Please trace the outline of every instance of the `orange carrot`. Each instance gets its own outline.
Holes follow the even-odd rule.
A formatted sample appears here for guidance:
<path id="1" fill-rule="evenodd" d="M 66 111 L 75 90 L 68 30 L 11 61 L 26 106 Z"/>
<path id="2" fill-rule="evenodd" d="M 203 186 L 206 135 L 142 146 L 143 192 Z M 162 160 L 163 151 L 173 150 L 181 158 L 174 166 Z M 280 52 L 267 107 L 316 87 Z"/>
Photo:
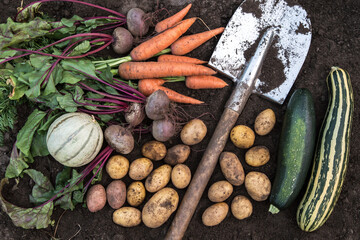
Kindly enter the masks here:
<path id="1" fill-rule="evenodd" d="M 185 56 L 181 56 L 166 54 L 162 55 L 161 54 L 158 58 L 158 62 L 181 62 L 197 64 L 203 64 L 207 62 L 199 59 L 198 59 Z"/>
<path id="2" fill-rule="evenodd" d="M 155 25 L 155 31 L 159 33 L 173 26 L 177 23 L 181 21 L 183 19 L 190 9 L 192 5 L 191 3 L 184 8 L 180 11 L 173 15 L 159 22 Z"/>
<path id="3" fill-rule="evenodd" d="M 138 88 L 140 92 L 146 96 L 147 96 L 151 95 L 154 91 L 154 89 L 158 86 L 164 85 L 163 84 L 167 81 L 163 79 L 153 78 L 154 79 L 149 78 L 147 79 L 143 79 L 138 81 Z"/>
<path id="4" fill-rule="evenodd" d="M 219 27 L 221 28 L 218 28 L 200 33 L 195 34 L 186 36 L 180 38 L 171 45 L 171 50 L 172 54 L 177 55 L 182 55 L 186 54 L 190 52 L 204 43 L 210 39 L 214 36 L 223 32 L 224 31 L 224 27 Z"/>
<path id="5" fill-rule="evenodd" d="M 223 88 L 228 85 L 226 82 L 221 79 L 214 76 L 188 76 L 187 78 L 186 76 L 186 81 L 185 83 L 188 88 L 193 89 L 210 89 Z"/>
<path id="6" fill-rule="evenodd" d="M 130 53 L 130 55 L 133 61 L 142 61 L 150 58 L 154 55 L 158 53 L 168 47 L 190 28 L 191 25 L 195 22 L 196 18 L 191 18 L 182 21 L 174 26 L 142 43 L 133 49 Z"/>
<path id="7" fill-rule="evenodd" d="M 136 79 L 153 78 L 170 77 L 181 76 L 204 75 L 214 75 L 216 72 L 211 68 L 200 65 L 193 64 L 189 63 L 167 62 L 127 62 L 119 65 L 118 71 L 121 78 L 126 79 Z"/>

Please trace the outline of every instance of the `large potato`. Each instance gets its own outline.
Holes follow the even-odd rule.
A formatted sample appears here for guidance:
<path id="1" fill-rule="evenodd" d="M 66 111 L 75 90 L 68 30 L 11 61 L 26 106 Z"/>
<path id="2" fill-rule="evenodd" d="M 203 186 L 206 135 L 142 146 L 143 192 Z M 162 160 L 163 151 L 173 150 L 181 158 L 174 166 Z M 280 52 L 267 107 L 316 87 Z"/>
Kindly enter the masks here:
<path id="1" fill-rule="evenodd" d="M 254 167 L 258 167 L 266 164 L 270 159 L 270 153 L 268 148 L 264 146 L 256 146 L 251 148 L 246 152 L 245 156 L 245 160 L 247 164 Z"/>
<path id="2" fill-rule="evenodd" d="M 156 141 L 150 141 L 146 143 L 145 143 L 142 148 L 142 155 L 152 160 L 157 161 L 163 159 L 166 155 L 167 151 L 166 147 L 162 142 Z"/>
<path id="3" fill-rule="evenodd" d="M 255 139 L 255 135 L 254 131 L 250 128 L 244 125 L 237 125 L 231 130 L 230 134 L 230 138 L 234 145 L 239 148 L 244 149 L 250 148 L 254 143 Z"/>
<path id="4" fill-rule="evenodd" d="M 256 201 L 263 201 L 267 199 L 270 193 L 271 189 L 271 183 L 269 179 L 264 173 L 254 171 L 248 173 L 245 178 L 245 187 L 248 193 L 251 197 L 253 199 Z"/>
<path id="5" fill-rule="evenodd" d="M 120 155 L 113 155 L 108 161 L 106 165 L 106 171 L 112 179 L 120 179 L 124 177 L 125 177 L 128 172 L 129 168 L 129 163 L 128 159 Z"/>
<path id="6" fill-rule="evenodd" d="M 124 205 L 126 198 L 126 186 L 124 182 L 120 180 L 114 180 L 107 186 L 106 190 L 106 194 L 107 200 L 111 208 L 112 207 L 114 209 L 118 209 Z"/>
<path id="7" fill-rule="evenodd" d="M 250 200 L 246 197 L 241 195 L 237 195 L 232 201 L 231 206 L 231 211 L 234 217 L 240 220 L 244 219 L 250 216 L 252 216 L 251 215 L 253 211 L 253 207 Z"/>
<path id="8" fill-rule="evenodd" d="M 255 120 L 254 128 L 256 133 L 261 136 L 266 135 L 272 130 L 276 122 L 276 117 L 274 111 L 271 109 L 267 109 L 258 114 L 258 115 Z"/>
<path id="9" fill-rule="evenodd" d="M 154 194 L 144 206 L 142 212 L 142 221 L 146 226 L 151 228 L 155 228 L 159 227 L 166 222 L 171 215 L 177 208 L 179 200 L 178 193 L 174 189 L 170 188 L 164 188 Z"/>
<path id="10" fill-rule="evenodd" d="M 141 211 L 133 207 L 123 207 L 113 212 L 113 222 L 123 227 L 133 227 L 139 225 L 141 222 Z"/>
<path id="11" fill-rule="evenodd" d="M 172 170 L 171 175 L 171 179 L 173 184 L 176 188 L 181 189 L 185 188 L 189 185 L 191 178 L 191 172 L 188 166 L 187 166 L 183 164 L 177 164 Z"/>
<path id="12" fill-rule="evenodd" d="M 170 165 L 166 164 L 163 165 L 156 169 L 146 178 L 145 183 L 145 187 L 147 191 L 152 193 L 157 191 L 163 188 L 168 184 L 170 180 L 171 174 L 172 169 Z"/>
<path id="13" fill-rule="evenodd" d="M 177 164 L 180 164 L 185 162 L 189 156 L 190 154 L 190 147 L 186 145 L 182 144 L 179 144 L 174 146 L 169 149 L 168 150 L 166 155 L 164 161 L 165 162 L 173 166 Z"/>
<path id="14" fill-rule="evenodd" d="M 151 160 L 147 158 L 139 158 L 135 160 L 130 164 L 129 174 L 130 178 L 134 180 L 142 180 L 146 178 L 151 172 L 153 169 L 153 164 Z"/>
<path id="15" fill-rule="evenodd" d="M 224 181 L 218 181 L 211 185 L 208 191 L 208 197 L 210 201 L 215 202 L 222 202 L 224 201 L 232 194 L 233 190 L 233 186 L 227 181 L 223 180 Z"/>
<path id="16" fill-rule="evenodd" d="M 93 185 L 88 191 L 86 199 L 86 203 L 89 211 L 92 212 L 96 212 L 101 210 L 106 204 L 106 192 L 104 187 L 100 184 L 95 184 L 97 185 Z"/>
<path id="17" fill-rule="evenodd" d="M 225 177 L 231 184 L 235 186 L 239 186 L 243 184 L 245 177 L 245 175 L 243 167 L 240 161 L 237 156 L 233 153 L 229 152 L 224 152 L 220 154 L 220 159 L 219 161 L 222 172 Z"/>
<path id="18" fill-rule="evenodd" d="M 183 143 L 187 145 L 194 145 L 200 143 L 204 138 L 207 132 L 207 128 L 203 121 L 199 119 L 193 119 L 186 124 L 181 131 L 180 136 Z"/>
<path id="19" fill-rule="evenodd" d="M 227 204 L 223 202 L 219 203 L 214 204 L 206 209 L 203 214 L 202 217 L 202 221 L 205 226 L 214 226 L 219 224 L 226 218 L 229 208 Z"/>
<path id="20" fill-rule="evenodd" d="M 134 182 L 132 182 L 129 186 L 127 190 L 127 201 L 129 204 L 130 205 L 135 207 L 141 205 L 141 204 L 144 200 L 146 195 L 146 191 L 144 186 L 142 182 L 138 181 Z"/>

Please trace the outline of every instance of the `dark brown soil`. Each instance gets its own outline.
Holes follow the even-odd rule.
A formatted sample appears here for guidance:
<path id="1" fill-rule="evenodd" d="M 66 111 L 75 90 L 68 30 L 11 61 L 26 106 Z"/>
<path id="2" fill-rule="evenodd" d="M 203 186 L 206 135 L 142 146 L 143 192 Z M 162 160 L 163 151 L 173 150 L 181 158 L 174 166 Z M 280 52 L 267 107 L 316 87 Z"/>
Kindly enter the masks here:
<path id="1" fill-rule="evenodd" d="M 360 239 L 360 174 L 360 142 L 355 135 L 360 131 L 360 123 L 358 110 L 360 65 L 360 0 L 340 0 L 336 1 L 318 0 L 293 0 L 306 9 L 311 19 L 313 35 L 311 46 L 306 60 L 291 93 L 297 88 L 307 88 L 312 92 L 316 107 L 318 130 L 323 119 L 328 101 L 328 95 L 325 79 L 332 65 L 339 66 L 347 70 L 352 78 L 355 102 L 355 110 L 351 141 L 350 157 L 348 170 L 341 195 L 333 212 L 327 222 L 318 230 L 312 233 L 302 232 L 296 223 L 295 214 L 300 198 L 288 209 L 274 216 L 268 212 L 269 202 L 252 202 L 254 209 L 253 215 L 246 220 L 240 221 L 234 218 L 229 211 L 227 218 L 219 225 L 214 227 L 205 227 L 201 221 L 202 212 L 211 204 L 206 194 L 203 195 L 186 233 L 184 239 Z M 163 239 L 174 215 L 162 226 L 156 229 L 150 229 L 143 224 L 133 228 L 123 228 L 114 224 L 112 220 L 113 210 L 108 205 L 99 213 L 91 213 L 85 208 L 79 206 L 73 211 L 56 210 L 53 215 L 56 225 L 42 230 L 25 230 L 14 226 L 10 219 L 4 212 L 0 211 L 0 239 L 50 239 L 51 236 L 62 239 Z M 231 92 L 232 84 L 230 80 L 226 79 L 230 86 L 221 90 L 187 90 L 182 83 L 176 83 L 169 86 L 184 94 L 203 100 L 206 104 L 198 106 L 182 106 L 187 113 L 194 117 L 207 113 L 201 117 L 208 126 L 208 134 L 200 144 L 193 146 L 190 157 L 186 163 L 194 174 L 198 164 L 223 110 L 223 106 Z M 256 138 L 255 145 L 265 145 L 270 149 L 271 157 L 270 162 L 259 168 L 249 167 L 244 160 L 244 151 L 235 148 L 229 140 L 224 150 L 235 152 L 239 157 L 246 172 L 254 170 L 266 173 L 273 181 L 276 167 L 276 153 L 282 121 L 288 99 L 282 107 L 252 94 L 238 122 L 253 127 L 255 116 L 262 110 L 270 107 L 276 112 L 277 122 L 274 129 L 269 135 Z M 165 8 L 172 12 L 176 12 L 189 2 L 193 2 L 193 6 L 187 17 L 198 16 L 211 28 L 225 26 L 233 13 L 242 0 L 160 0 L 159 8 Z M 90 8 L 75 4 L 63 3 L 48 3 L 43 9 L 58 17 L 69 17 L 75 13 L 81 16 L 93 16 L 101 13 Z M 125 13 L 129 8 L 137 6 L 147 11 L 156 11 L 157 1 L 134 0 L 116 1 L 106 0 L 100 1 L 86 0 Z M 24 177 L 17 191 L 12 190 L 11 185 L 5 189 L 4 196 L 10 201 L 20 206 L 29 207 L 28 195 L 30 191 L 28 178 Z M 62 167 L 50 159 L 45 158 L 37 161 L 33 166 L 54 179 L 55 175 Z M 6 17 L 14 15 L 20 1 L 1 0 L 0 15 L 1 22 L 5 21 Z M 206 60 L 209 59 L 216 44 L 217 39 L 212 39 L 189 55 Z M 15 138 L 15 133 L 9 133 L 9 147 L 0 153 L 0 178 L 4 176 L 10 153 L 11 146 Z M 152 137 L 148 135 L 143 135 L 137 145 L 135 151 L 127 157 L 132 160 L 140 156 L 140 146 Z M 234 194 L 225 202 L 230 203 L 237 194 L 248 196 L 244 186 L 234 187 Z M 225 179 L 218 165 L 209 183 Z M 207 30 L 199 20 L 189 32 L 198 32 Z M 101 182 L 105 187 L 110 183 L 110 179 L 105 173 Z M 180 142 L 179 136 L 166 143 L 168 147 Z M 18 128 L 22 125 L 27 115 L 25 114 L 20 117 Z M 180 200 L 186 191 L 179 190 Z M 131 183 L 128 177 L 124 179 L 126 184 Z M 31 110 L 23 109 L 22 114 Z M 156 162 L 155 168 L 162 163 Z M 152 195 L 148 193 L 147 200 Z"/>

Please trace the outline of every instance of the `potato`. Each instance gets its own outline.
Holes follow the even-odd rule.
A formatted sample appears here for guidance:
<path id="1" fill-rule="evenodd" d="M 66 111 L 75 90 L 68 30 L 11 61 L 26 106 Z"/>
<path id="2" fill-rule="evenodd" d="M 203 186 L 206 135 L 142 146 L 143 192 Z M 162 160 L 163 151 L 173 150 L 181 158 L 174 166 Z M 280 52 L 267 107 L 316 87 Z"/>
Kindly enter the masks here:
<path id="1" fill-rule="evenodd" d="M 237 195 L 232 201 L 231 206 L 231 211 L 234 217 L 240 220 L 244 219 L 250 216 L 252 216 L 251 215 L 253 211 L 253 207 L 251 201 L 246 197 L 241 195 Z"/>
<path id="2" fill-rule="evenodd" d="M 255 139 L 255 135 L 254 131 L 250 128 L 244 125 L 237 125 L 231 130 L 230 137 L 231 141 L 233 142 L 235 146 L 242 149 L 246 149 L 251 147 L 254 143 Z"/>
<path id="3" fill-rule="evenodd" d="M 187 145 L 194 145 L 200 143 L 204 138 L 207 132 L 207 128 L 203 121 L 199 119 L 193 119 L 186 124 L 181 131 L 180 136 L 183 143 Z"/>
<path id="4" fill-rule="evenodd" d="M 146 178 L 151 172 L 153 169 L 153 164 L 151 160 L 147 158 L 139 158 L 130 163 L 129 175 L 131 179 L 136 180 L 142 180 Z"/>
<path id="5" fill-rule="evenodd" d="M 227 215 L 229 208 L 227 204 L 223 202 L 219 203 L 216 203 L 209 207 L 205 210 L 202 216 L 202 221 L 205 226 L 214 226 L 219 224 L 224 220 Z"/>
<path id="6" fill-rule="evenodd" d="M 106 192 L 104 187 L 100 184 L 95 184 L 97 185 L 93 185 L 88 191 L 86 199 L 86 203 L 89 211 L 92 212 L 96 212 L 101 210 L 106 204 Z"/>
<path id="7" fill-rule="evenodd" d="M 139 225 L 141 222 L 141 211 L 133 207 L 123 207 L 113 212 L 113 222 L 123 227 L 133 227 Z"/>
<path id="8" fill-rule="evenodd" d="M 233 153 L 229 152 L 224 152 L 220 154 L 220 159 L 219 161 L 222 172 L 225 177 L 231 184 L 235 186 L 239 186 L 243 184 L 245 177 L 245 175 L 243 167 L 240 161 L 237 156 Z"/>
<path id="9" fill-rule="evenodd" d="M 185 188 L 189 185 L 191 178 L 191 172 L 188 166 L 187 166 L 183 164 L 177 164 L 172 170 L 171 175 L 171 179 L 173 184 L 176 188 L 181 189 Z"/>
<path id="10" fill-rule="evenodd" d="M 222 202 L 224 201 L 232 194 L 233 190 L 233 186 L 227 181 L 223 180 L 224 181 L 218 181 L 211 185 L 208 191 L 208 197 L 210 201 L 215 202 Z"/>
<path id="11" fill-rule="evenodd" d="M 146 191 L 144 186 L 142 182 L 138 181 L 134 181 L 136 182 L 132 182 L 128 187 L 127 192 L 127 201 L 129 204 L 130 205 L 135 207 L 141 205 L 141 204 L 144 200 L 146 195 Z"/>
<path id="12" fill-rule="evenodd" d="M 170 180 L 171 172 L 172 169 L 170 165 L 166 164 L 163 165 L 156 169 L 146 178 L 145 183 L 145 187 L 148 192 L 155 192 L 163 188 L 167 185 Z"/>
<path id="13" fill-rule="evenodd" d="M 126 196 L 126 186 L 124 182 L 120 180 L 114 180 L 107 186 L 106 191 L 106 195 L 108 203 L 113 209 L 118 209 L 123 206 L 124 202 L 125 204 Z"/>
<path id="14" fill-rule="evenodd" d="M 166 222 L 171 215 L 177 208 L 179 200 L 178 193 L 173 189 L 168 187 L 162 189 L 153 195 L 149 200 L 144 206 L 142 212 L 142 221 L 146 226 L 151 228 L 155 228 L 159 227 Z"/>
<path id="15" fill-rule="evenodd" d="M 145 143 L 142 148 L 142 155 L 152 160 L 157 161 L 163 159 L 166 155 L 167 151 L 166 147 L 162 142 L 156 141 L 150 141 L 146 143 Z"/>
<path id="16" fill-rule="evenodd" d="M 106 171 L 112 179 L 120 179 L 124 177 L 125 177 L 128 172 L 129 168 L 129 163 L 128 159 L 120 155 L 113 155 L 108 161 L 106 165 Z"/>
<path id="17" fill-rule="evenodd" d="M 245 187 L 248 193 L 251 197 L 253 199 L 256 201 L 263 201 L 267 199 L 270 193 L 271 189 L 271 183 L 269 179 L 265 174 L 260 172 L 252 171 L 247 174 L 245 178 Z"/>
<path id="18" fill-rule="evenodd" d="M 271 109 L 267 109 L 258 114 L 258 115 L 255 120 L 254 128 L 256 133 L 261 136 L 266 135 L 271 132 L 271 131 L 275 125 L 276 121 L 276 117 L 274 111 Z"/>
<path id="19" fill-rule="evenodd" d="M 270 159 L 270 153 L 268 148 L 264 146 L 256 146 L 251 148 L 246 152 L 245 156 L 245 160 L 247 164 L 254 167 L 258 167 L 266 164 Z"/>
<path id="20" fill-rule="evenodd" d="M 190 154 L 190 147 L 186 145 L 182 144 L 178 144 L 168 149 L 167 153 L 163 161 L 173 166 L 177 164 L 180 164 L 185 162 L 189 156 Z"/>

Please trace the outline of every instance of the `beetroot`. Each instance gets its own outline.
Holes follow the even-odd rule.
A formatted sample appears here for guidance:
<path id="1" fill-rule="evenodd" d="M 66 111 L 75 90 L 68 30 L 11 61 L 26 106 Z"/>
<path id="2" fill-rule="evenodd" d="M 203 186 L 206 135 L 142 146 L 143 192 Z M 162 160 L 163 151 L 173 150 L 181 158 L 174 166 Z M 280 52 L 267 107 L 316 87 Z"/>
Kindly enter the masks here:
<path id="1" fill-rule="evenodd" d="M 141 37 L 147 34 L 147 33 L 149 29 L 149 21 L 147 14 L 141 9 L 137 8 L 133 8 L 128 11 L 127 16 L 127 26 L 129 31 L 136 37 Z"/>
<path id="2" fill-rule="evenodd" d="M 176 129 L 175 131 L 175 127 L 174 123 L 169 119 L 167 118 L 165 119 L 157 120 L 153 121 L 152 128 L 152 134 L 153 136 L 157 141 L 164 142 L 168 140 L 175 135 Z"/>
<path id="3" fill-rule="evenodd" d="M 106 141 L 110 146 L 110 147 L 114 149 L 118 152 L 123 154 L 127 154 L 131 152 L 133 150 L 134 146 L 134 140 L 133 136 L 130 131 L 123 127 L 119 125 L 112 125 L 108 127 L 107 127 L 104 133 Z"/>
<path id="4" fill-rule="evenodd" d="M 138 125 L 144 120 L 145 116 L 144 108 L 142 104 L 134 102 L 130 103 L 128 108 L 125 113 L 125 118 L 126 122 L 133 126 L 133 127 Z"/>
<path id="5" fill-rule="evenodd" d="M 112 44 L 112 47 L 114 51 L 118 54 L 124 54 L 128 52 L 132 49 L 133 45 L 134 39 L 131 33 L 126 29 L 122 27 L 116 27 L 118 28 L 114 29 L 112 36 L 113 36 L 114 40 Z"/>
<path id="6" fill-rule="evenodd" d="M 163 119 L 169 114 L 170 108 L 170 101 L 168 97 L 165 92 L 161 90 L 157 90 L 148 97 L 146 102 L 145 109 L 145 110 L 147 117 L 153 120 L 158 120 Z"/>

